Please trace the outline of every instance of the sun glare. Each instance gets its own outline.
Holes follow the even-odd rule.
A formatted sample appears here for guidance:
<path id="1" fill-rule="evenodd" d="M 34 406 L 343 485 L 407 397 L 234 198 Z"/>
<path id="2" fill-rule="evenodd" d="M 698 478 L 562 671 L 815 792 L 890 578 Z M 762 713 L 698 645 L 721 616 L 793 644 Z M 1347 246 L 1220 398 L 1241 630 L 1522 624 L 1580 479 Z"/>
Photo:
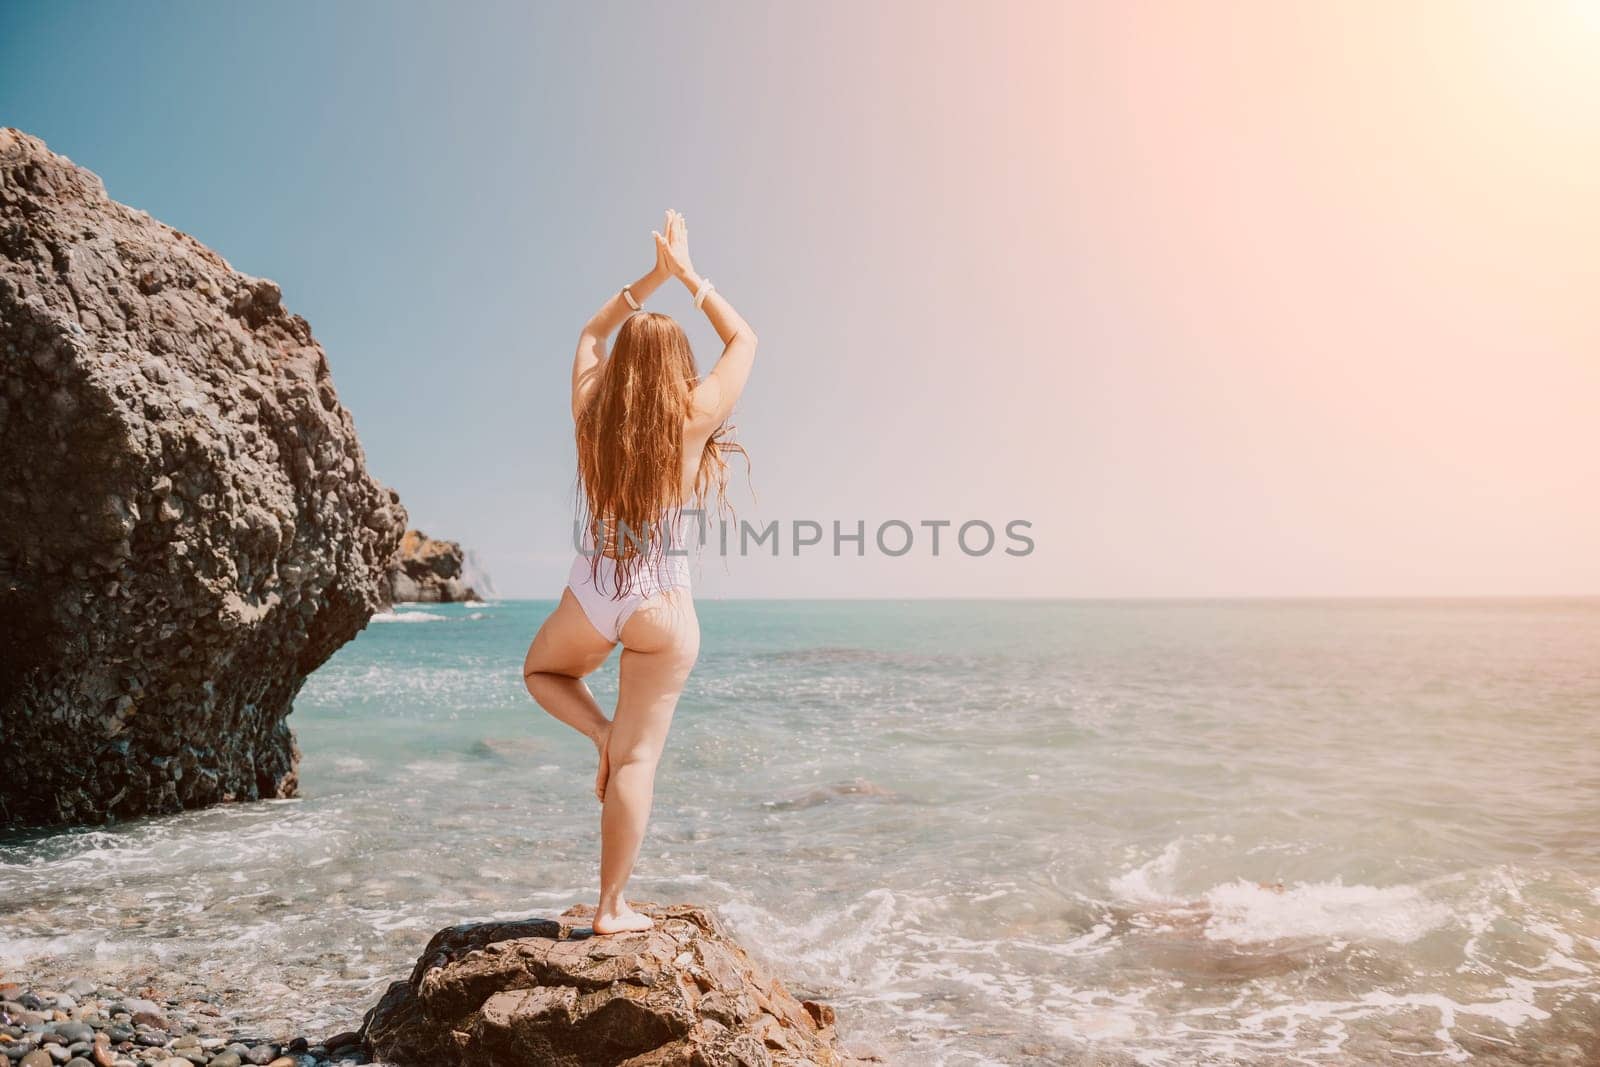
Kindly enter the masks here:
<path id="1" fill-rule="evenodd" d="M 1576 22 L 1581 26 L 1592 32 L 1600 33 L 1600 0 L 1569 0 Z"/>

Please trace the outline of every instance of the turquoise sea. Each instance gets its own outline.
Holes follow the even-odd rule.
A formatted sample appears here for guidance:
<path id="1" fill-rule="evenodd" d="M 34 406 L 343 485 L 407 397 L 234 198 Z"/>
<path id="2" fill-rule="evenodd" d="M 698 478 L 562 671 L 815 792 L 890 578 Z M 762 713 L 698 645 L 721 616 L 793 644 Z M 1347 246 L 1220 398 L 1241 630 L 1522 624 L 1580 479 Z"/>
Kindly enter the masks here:
<path id="1" fill-rule="evenodd" d="M 833 1003 L 846 1041 L 898 1064 L 1072 1063 L 1086 1051 L 1147 1064 L 1417 1063 L 1580 1064 L 1600 1062 L 1600 600 L 1161 602 L 702 602 L 703 654 L 672 727 L 632 898 L 706 903 L 798 992 Z M 13 974 L 151 974 L 212 984 L 253 1021 L 333 1029 L 352 1024 L 440 925 L 551 911 L 594 898 L 598 840 L 592 744 L 539 711 L 521 688 L 520 660 L 548 602 L 410 607 L 380 618 L 307 682 L 292 719 L 303 751 L 302 797 L 0 843 L 0 967 Z M 614 695 L 614 661 L 595 682 L 603 703 Z"/>

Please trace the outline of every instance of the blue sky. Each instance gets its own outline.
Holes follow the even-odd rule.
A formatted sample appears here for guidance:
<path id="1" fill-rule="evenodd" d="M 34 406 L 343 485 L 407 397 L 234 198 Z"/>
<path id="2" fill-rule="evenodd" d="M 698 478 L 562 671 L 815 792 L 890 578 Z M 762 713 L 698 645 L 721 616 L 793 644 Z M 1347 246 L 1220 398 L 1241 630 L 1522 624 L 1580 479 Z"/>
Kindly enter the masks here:
<path id="1" fill-rule="evenodd" d="M 1600 591 L 1592 409 L 1600 394 L 1595 316 L 1571 300 L 1597 220 L 1576 173 L 1593 163 L 1594 48 L 1514 24 L 1467 37 L 1447 7 L 1364 5 L 1295 10 L 1259 3 L 1138 10 L 1118 5 L 163 3 L 142 5 L 12 2 L 0 7 L 0 116 L 101 175 L 111 195 L 205 241 L 242 271 L 275 279 L 323 344 L 376 476 L 399 490 L 417 526 L 479 550 L 504 593 L 550 597 L 565 578 L 573 481 L 566 376 L 577 329 L 602 298 L 649 266 L 649 232 L 669 205 L 688 216 L 695 259 L 761 333 L 763 351 L 735 421 L 753 457 L 754 498 L 738 483 L 741 515 L 786 524 L 782 557 L 707 562 L 700 582 L 709 595 L 1027 596 L 1568 593 Z M 881 556 L 790 555 L 791 521 L 1032 521 L 1032 556 Z M 714 336 L 676 289 L 655 302 L 685 323 L 703 364 L 716 355 Z M 1548 282 L 1466 270 L 1485 247 L 1495 260 L 1543 262 Z M 1429 65 L 1363 95 L 1423 41 Z M 1441 125 L 1440 113 L 1466 98 L 1476 121 Z M 1481 77 L 1515 60 L 1528 87 Z"/>

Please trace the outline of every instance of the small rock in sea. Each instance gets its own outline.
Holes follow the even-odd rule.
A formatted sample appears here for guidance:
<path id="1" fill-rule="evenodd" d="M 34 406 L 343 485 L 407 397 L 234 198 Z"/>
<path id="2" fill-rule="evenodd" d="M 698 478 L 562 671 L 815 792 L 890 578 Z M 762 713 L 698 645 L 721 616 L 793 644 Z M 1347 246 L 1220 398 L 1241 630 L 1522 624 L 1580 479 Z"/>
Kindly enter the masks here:
<path id="1" fill-rule="evenodd" d="M 67 992 L 78 997 L 84 997 L 94 995 L 98 989 L 97 984 L 85 978 L 76 977 L 68 980 L 64 987 Z"/>
<path id="2" fill-rule="evenodd" d="M 465 554 L 459 543 L 432 539 L 419 530 L 407 530 L 391 561 L 387 592 L 389 604 L 406 602 L 441 603 L 461 602 L 479 599 L 478 593 L 466 582 Z"/>
<path id="3" fill-rule="evenodd" d="M 134 1036 L 134 1041 L 138 1044 L 150 1047 L 163 1047 L 170 1041 L 170 1035 L 163 1030 L 151 1028 L 137 1032 Z"/>
<path id="4" fill-rule="evenodd" d="M 208 1067 L 242 1067 L 242 1060 L 238 1053 L 230 1050 L 225 1050 L 211 1058 L 208 1062 Z"/>
<path id="5" fill-rule="evenodd" d="M 81 1057 L 76 1057 L 67 1062 L 66 1067 L 95 1067 L 91 1062 Z"/>
<path id="6" fill-rule="evenodd" d="M 328 1038 L 324 1043 L 326 1050 L 331 1053 L 357 1044 L 360 1039 L 359 1033 L 352 1031 L 345 1031 Z"/>
<path id="7" fill-rule="evenodd" d="M 258 1065 L 262 1067 L 273 1062 L 278 1056 L 278 1050 L 276 1046 L 268 1043 L 263 1043 L 249 1049 L 245 1057 L 250 1063 Z"/>
<path id="8" fill-rule="evenodd" d="M 158 1061 L 158 1067 L 191 1067 L 190 1061 L 179 1057 L 171 1057 Z"/>
<path id="9" fill-rule="evenodd" d="M 53 1067 L 54 1062 L 48 1053 L 40 1049 L 33 1049 L 21 1057 L 18 1067 Z"/>

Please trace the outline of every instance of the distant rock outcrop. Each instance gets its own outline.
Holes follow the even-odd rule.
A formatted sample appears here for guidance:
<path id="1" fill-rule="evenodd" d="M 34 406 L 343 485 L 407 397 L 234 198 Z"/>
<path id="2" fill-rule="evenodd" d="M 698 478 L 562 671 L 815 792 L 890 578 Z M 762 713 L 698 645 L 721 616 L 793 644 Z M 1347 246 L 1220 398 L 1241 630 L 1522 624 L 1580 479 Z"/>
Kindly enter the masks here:
<path id="1" fill-rule="evenodd" d="M 436 540 L 417 530 L 407 530 L 392 562 L 388 582 L 388 599 L 390 604 L 407 602 L 446 603 L 481 599 L 480 592 L 467 584 L 464 566 L 466 556 L 457 542 Z"/>
<path id="2" fill-rule="evenodd" d="M 399 1065 L 491 1064 L 497 1067 L 692 1067 L 851 1067 L 876 1061 L 850 1055 L 836 1044 L 833 1010 L 825 1004 L 795 999 L 778 979 L 760 971 L 704 908 L 629 902 L 657 920 L 651 930 L 595 937 L 590 929 L 593 907 L 578 904 L 557 918 L 459 925 L 435 933 L 407 981 L 394 982 L 363 1023 L 362 1034 L 376 1060 Z"/>
<path id="3" fill-rule="evenodd" d="M 238 273 L 198 241 L 108 198 L 99 179 L 19 131 L 0 128 L 0 647 L 0 824 L 48 824 L 171 811 L 225 800 L 292 795 L 298 754 L 286 718 L 306 675 L 361 629 L 378 606 L 406 516 L 395 495 L 369 477 L 350 416 L 339 404 L 323 352 L 304 320 L 283 308 L 277 284 Z"/>

